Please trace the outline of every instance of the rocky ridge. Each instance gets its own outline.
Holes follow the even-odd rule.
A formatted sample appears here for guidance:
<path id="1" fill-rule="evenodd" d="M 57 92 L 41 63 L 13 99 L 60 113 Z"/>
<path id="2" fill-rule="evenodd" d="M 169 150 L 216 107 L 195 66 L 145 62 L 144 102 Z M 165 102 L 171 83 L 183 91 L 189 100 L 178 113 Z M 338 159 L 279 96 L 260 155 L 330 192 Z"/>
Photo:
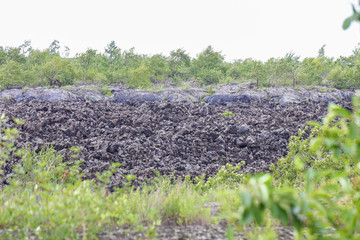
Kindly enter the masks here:
<path id="1" fill-rule="evenodd" d="M 251 83 L 232 83 L 217 86 L 212 90 L 194 87 L 190 88 L 181 88 L 171 87 L 149 91 L 143 90 L 136 90 L 118 86 L 110 87 L 111 92 L 111 96 L 106 96 L 100 93 L 99 87 L 93 86 L 86 86 L 55 88 L 50 89 L 43 87 L 28 89 L 9 89 L 0 91 L 0 99 L 13 99 L 17 102 L 21 102 L 35 100 L 39 100 L 52 103 L 61 101 L 78 102 L 99 102 L 103 101 L 116 102 L 163 102 L 196 103 L 203 102 L 212 104 L 217 103 L 239 102 L 244 103 L 248 103 L 256 101 L 270 101 L 277 102 L 281 104 L 291 104 L 305 102 L 330 102 L 349 101 L 354 94 L 354 91 L 323 88 L 304 89 L 276 88 L 255 89 Z"/>

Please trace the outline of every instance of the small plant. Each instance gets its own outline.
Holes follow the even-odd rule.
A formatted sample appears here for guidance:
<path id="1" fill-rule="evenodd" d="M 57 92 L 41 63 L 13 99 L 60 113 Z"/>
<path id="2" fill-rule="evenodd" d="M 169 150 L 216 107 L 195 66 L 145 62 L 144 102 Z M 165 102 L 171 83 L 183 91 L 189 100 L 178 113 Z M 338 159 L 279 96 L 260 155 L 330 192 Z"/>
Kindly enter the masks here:
<path id="1" fill-rule="evenodd" d="M 14 141 L 18 136 L 18 130 L 15 128 L 3 128 L 3 123 L 7 122 L 6 121 L 6 117 L 3 113 L 0 118 L 0 175 L 1 177 L 3 173 L 2 170 L 2 166 L 4 166 L 8 160 L 12 159 L 12 154 L 16 156 L 22 156 L 23 152 L 21 149 L 17 149 L 15 146 Z M 16 124 L 21 125 L 25 122 L 19 120 L 19 119 L 14 118 L 13 120 Z"/>
<path id="2" fill-rule="evenodd" d="M 226 110 L 223 114 L 222 112 L 222 116 L 227 117 L 232 117 L 236 115 L 230 111 Z"/>
<path id="3" fill-rule="evenodd" d="M 212 95 L 217 91 L 213 90 L 213 88 L 211 84 L 208 88 L 207 93 L 208 96 Z"/>
<path id="4" fill-rule="evenodd" d="M 24 87 L 23 86 L 22 91 L 25 92 L 31 88 L 27 87 Z"/>
<path id="5" fill-rule="evenodd" d="M 183 91 L 186 91 L 190 89 L 191 87 L 191 83 L 187 81 L 182 81 L 181 83 L 181 87 Z"/>
<path id="6" fill-rule="evenodd" d="M 13 179 L 21 184 L 27 185 L 32 184 L 47 184 L 51 183 L 64 184 L 70 183 L 73 184 L 81 180 L 82 176 L 79 166 L 81 162 L 76 160 L 72 163 L 63 163 L 63 157 L 54 150 L 53 147 L 44 147 L 38 154 L 34 151 L 30 150 L 26 150 L 22 158 L 22 163 L 15 166 Z M 75 157 L 77 155 L 72 155 Z"/>
<path id="7" fill-rule="evenodd" d="M 99 91 L 102 95 L 107 96 L 112 96 L 112 94 L 111 89 L 107 86 L 103 86 L 103 87 L 99 89 Z"/>

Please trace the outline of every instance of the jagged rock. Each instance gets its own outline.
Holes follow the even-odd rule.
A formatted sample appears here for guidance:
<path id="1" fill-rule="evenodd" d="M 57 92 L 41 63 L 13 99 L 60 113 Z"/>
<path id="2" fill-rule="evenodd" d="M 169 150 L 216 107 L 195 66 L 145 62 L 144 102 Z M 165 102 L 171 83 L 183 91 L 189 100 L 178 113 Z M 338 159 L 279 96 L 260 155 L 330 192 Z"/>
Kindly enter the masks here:
<path id="1" fill-rule="evenodd" d="M 81 98 L 82 98 L 87 101 L 96 102 L 105 101 L 106 99 L 106 97 L 99 92 L 95 90 L 83 89 L 78 89 L 70 91 L 81 96 Z"/>
<path id="2" fill-rule="evenodd" d="M 23 90 L 19 89 L 7 89 L 0 92 L 0 99 L 13 99 L 17 101 L 17 103 L 22 96 L 23 92 Z"/>
<path id="3" fill-rule="evenodd" d="M 281 98 L 279 102 L 282 104 L 287 104 L 300 103 L 301 101 L 300 97 L 294 92 L 290 91 L 292 92 L 285 92 L 283 96 Z"/>
<path id="4" fill-rule="evenodd" d="M 125 88 L 113 88 L 112 92 L 114 96 L 104 96 L 98 91 L 79 87 L 50 89 L 41 87 L 32 89 L 25 90 L 16 89 L 4 90 L 0 92 L 0 99 L 14 99 L 18 102 L 21 101 L 40 100 L 49 102 L 70 101 L 83 101 L 100 102 L 104 101 L 123 102 L 172 102 L 189 104 L 201 102 L 202 98 L 206 103 L 216 104 L 219 103 L 223 104 L 237 102 L 245 103 L 271 101 L 279 102 L 282 104 L 291 104 L 309 101 L 316 102 L 330 102 L 349 101 L 354 94 L 354 91 L 348 90 L 312 89 L 300 89 L 300 90 L 281 88 L 252 89 L 252 85 L 234 84 L 222 85 L 216 88 L 216 93 L 212 95 L 204 97 L 207 93 L 206 89 L 198 88 L 183 89 L 175 88 L 171 88 L 153 93 Z"/>
<path id="5" fill-rule="evenodd" d="M 43 88 L 39 87 L 39 88 L 30 89 L 24 92 L 22 96 L 16 101 L 25 101 L 36 100 L 40 100 L 48 102 L 52 102 L 68 101 L 73 102 L 84 101 L 84 99 L 78 95 L 64 89 L 51 89 Z"/>
<path id="6" fill-rule="evenodd" d="M 158 171 L 162 174 L 170 174 L 176 170 L 175 176 L 183 177 L 188 174 L 194 177 L 204 173 L 207 177 L 212 176 L 226 163 L 235 164 L 245 160 L 244 172 L 264 171 L 279 158 L 285 156 L 289 137 L 295 134 L 309 120 L 320 121 L 327 111 L 327 103 L 309 104 L 305 103 L 283 105 L 279 103 L 266 104 L 258 101 L 247 103 L 238 102 L 222 104 L 182 103 L 143 101 L 129 101 L 117 103 L 112 101 L 94 102 L 47 102 L 36 100 L 20 102 L 9 101 L 0 101 L 0 112 L 6 114 L 8 121 L 4 124 L 19 128 L 20 135 L 15 144 L 20 147 L 29 145 L 33 148 L 40 150 L 43 146 L 52 144 L 57 151 L 64 151 L 65 159 L 70 155 L 69 148 L 73 146 L 82 147 L 81 158 L 85 161 L 82 165 L 87 178 L 91 178 L 107 164 L 112 161 L 122 163 L 121 174 L 133 174 L 137 176 L 135 183 L 141 182 L 148 178 L 154 177 L 153 169 Z M 25 124 L 19 127 L 10 119 L 14 117 L 25 120 Z M 236 114 L 230 118 L 222 115 L 226 109 Z M 12 161 L 4 168 L 7 175 L 11 172 Z M 120 182 L 113 182 L 114 186 Z"/>
<path id="7" fill-rule="evenodd" d="M 236 102 L 238 99 L 238 97 L 233 95 L 215 94 L 214 95 L 208 96 L 204 98 L 204 102 L 212 104 L 219 103 Z"/>
<path id="8" fill-rule="evenodd" d="M 116 102 L 125 102 L 129 101 L 142 102 L 158 102 L 162 100 L 162 99 L 155 95 L 155 94 L 143 92 L 132 92 L 128 91 L 126 92 L 115 92 L 113 97 L 113 101 Z"/>

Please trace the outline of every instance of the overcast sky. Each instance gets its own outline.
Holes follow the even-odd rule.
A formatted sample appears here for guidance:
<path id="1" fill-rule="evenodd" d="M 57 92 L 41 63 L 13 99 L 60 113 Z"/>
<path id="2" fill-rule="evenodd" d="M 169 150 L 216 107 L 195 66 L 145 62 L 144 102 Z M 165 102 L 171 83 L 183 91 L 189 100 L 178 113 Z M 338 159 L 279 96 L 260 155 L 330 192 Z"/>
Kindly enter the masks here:
<path id="1" fill-rule="evenodd" d="M 31 40 L 33 48 L 46 49 L 54 39 L 58 40 L 61 46 L 67 45 L 70 49 L 72 55 L 78 52 L 84 52 L 88 48 L 96 49 L 102 52 L 108 43 L 114 40 L 121 49 L 128 49 L 134 46 L 137 53 L 152 54 L 162 53 L 168 55 L 171 50 L 184 48 L 193 58 L 210 44 L 217 51 L 221 51 L 225 56 L 227 61 L 238 59 L 252 58 L 262 60 L 266 60 L 271 57 L 282 57 L 288 52 L 292 51 L 303 58 L 315 56 L 322 45 L 326 44 L 325 52 L 327 56 L 337 57 L 341 55 L 345 56 L 350 54 L 360 41 L 360 24 L 354 24 L 345 32 L 341 27 L 344 19 L 352 13 L 350 0 L 95 0 L 0 0 L 0 46 L 19 46 L 26 40 Z"/>

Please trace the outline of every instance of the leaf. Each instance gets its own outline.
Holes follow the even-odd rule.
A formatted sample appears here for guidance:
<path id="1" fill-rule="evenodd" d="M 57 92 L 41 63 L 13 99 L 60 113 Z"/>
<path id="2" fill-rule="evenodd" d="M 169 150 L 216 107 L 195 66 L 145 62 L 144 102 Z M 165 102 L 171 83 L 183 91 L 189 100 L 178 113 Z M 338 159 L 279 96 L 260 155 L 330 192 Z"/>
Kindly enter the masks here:
<path id="1" fill-rule="evenodd" d="M 261 195 L 261 200 L 264 202 L 262 203 L 267 203 L 269 199 L 269 191 L 266 185 L 262 184 L 259 186 Z"/>
<path id="2" fill-rule="evenodd" d="M 20 120 L 17 118 L 13 118 L 13 121 L 18 125 L 22 125 L 26 122 L 24 120 Z"/>
<path id="3" fill-rule="evenodd" d="M 345 30 L 349 28 L 351 24 L 352 20 L 352 19 L 353 18 L 349 17 L 345 19 L 343 23 L 342 28 Z"/>
<path id="4" fill-rule="evenodd" d="M 354 122 L 350 122 L 352 123 L 349 123 L 349 136 L 352 140 L 356 139 L 359 134 L 358 129 L 358 128 Z"/>
<path id="5" fill-rule="evenodd" d="M 252 197 L 251 193 L 247 190 L 246 190 L 242 192 L 241 195 L 242 200 L 245 207 L 250 207 L 252 203 Z"/>
<path id="6" fill-rule="evenodd" d="M 244 213 L 243 211 L 243 217 L 242 215 L 243 222 L 245 225 L 251 222 L 253 218 L 253 214 L 252 216 L 250 209 L 245 209 Z"/>
<path id="7" fill-rule="evenodd" d="M 324 142 L 326 147 L 331 148 L 335 146 L 337 146 L 337 145 L 336 141 L 332 139 L 326 138 Z"/>
<path id="8" fill-rule="evenodd" d="M 252 205 L 251 207 L 251 211 L 253 214 L 254 219 L 257 224 L 260 225 L 262 224 L 263 220 L 263 213 L 265 209 L 265 207 L 263 205 L 259 207 Z"/>
<path id="9" fill-rule="evenodd" d="M 226 235 L 227 239 L 231 240 L 234 239 L 235 239 L 235 233 L 233 228 L 229 223 L 226 229 Z"/>
<path id="10" fill-rule="evenodd" d="M 337 106 L 334 108 L 334 112 L 340 116 L 346 118 L 350 118 L 351 116 L 350 110 L 349 112 L 347 109 L 346 109 L 339 106 Z"/>
<path id="11" fill-rule="evenodd" d="M 298 170 L 301 170 L 305 168 L 305 164 L 298 155 L 297 157 L 296 155 L 294 163 L 295 164 L 295 168 Z"/>
<path id="12" fill-rule="evenodd" d="M 321 124 L 317 122 L 313 121 L 309 121 L 308 120 L 307 125 L 315 127 L 321 127 Z"/>
<path id="13" fill-rule="evenodd" d="M 318 151 L 321 147 L 322 139 L 321 137 L 318 137 L 311 139 L 310 144 L 310 150 L 314 151 L 314 152 Z"/>
<path id="14" fill-rule="evenodd" d="M 302 228 L 302 227 L 300 219 L 296 216 L 294 216 L 293 220 L 293 224 L 294 228 L 298 231 L 296 232 L 300 232 Z"/>
<path id="15" fill-rule="evenodd" d="M 286 210 L 283 209 L 278 203 L 274 203 L 271 209 L 272 215 L 280 220 L 282 224 L 287 225 L 289 222 L 288 216 Z"/>

